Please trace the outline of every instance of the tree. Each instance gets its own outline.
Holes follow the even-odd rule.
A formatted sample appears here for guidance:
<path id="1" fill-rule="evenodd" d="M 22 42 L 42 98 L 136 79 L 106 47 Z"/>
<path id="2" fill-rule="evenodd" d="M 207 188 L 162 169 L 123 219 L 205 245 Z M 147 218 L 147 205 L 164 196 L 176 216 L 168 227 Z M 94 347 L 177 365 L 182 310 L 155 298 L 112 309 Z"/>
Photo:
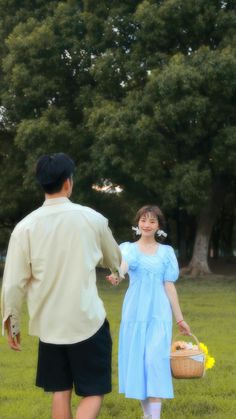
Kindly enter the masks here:
<path id="1" fill-rule="evenodd" d="M 8 241 L 9 235 L 16 222 L 34 208 L 40 200 L 40 193 L 32 194 L 36 184 L 33 184 L 30 189 L 27 179 L 27 172 L 25 164 L 26 159 L 26 155 L 23 150 L 16 146 L 14 140 L 16 134 L 17 124 L 17 115 L 11 114 L 10 109 L 6 108 L 5 98 L 7 90 L 13 96 L 13 91 L 4 78 L 3 62 L 8 53 L 6 42 L 1 42 L 0 49 L 0 163 L 0 171 L 2 182 L 0 193 L 0 250 L 5 249 Z M 51 6 L 54 2 L 47 4 L 43 1 L 38 1 L 37 7 L 32 7 L 28 1 L 10 1 L 0 0 L 0 12 L 1 16 L 0 25 L 0 33 L 2 41 L 5 41 L 11 33 L 15 26 L 26 21 L 31 17 L 36 17 L 42 20 L 45 18 L 45 14 L 50 13 Z"/>
<path id="2" fill-rule="evenodd" d="M 197 226 L 192 258 L 186 271 L 194 275 L 210 272 L 208 265 L 208 251 L 212 228 L 223 206 L 226 194 L 235 191 L 236 124 L 235 117 L 236 80 L 235 31 L 232 26 L 235 15 L 231 2 L 199 2 L 167 1 L 162 4 L 144 1 L 140 5 L 135 16 L 138 28 L 135 41 L 130 54 L 130 62 L 134 61 L 133 66 L 145 68 L 146 75 L 143 81 L 136 86 L 132 77 L 130 81 L 135 87 L 130 89 L 121 102 L 98 98 L 99 106 L 89 110 L 88 123 L 91 132 L 95 129 L 97 141 L 93 144 L 94 157 L 103 149 L 103 155 L 97 167 L 99 172 L 113 181 L 122 183 L 131 190 L 134 183 L 139 185 L 142 196 L 155 196 L 164 206 L 173 209 L 179 204 L 187 214 L 196 216 Z M 145 194 L 142 188 L 146 188 Z"/>
<path id="3" fill-rule="evenodd" d="M 191 221 L 191 230 L 198 219 L 193 257 L 190 266 L 191 273 L 208 272 L 207 256 L 211 231 L 223 205 L 225 195 L 234 194 L 235 182 L 235 26 L 234 1 L 204 0 L 185 2 L 181 0 L 148 0 L 132 2 L 87 1 L 47 2 L 39 1 L 34 11 L 26 0 L 20 3 L 20 7 L 12 0 L 11 5 L 11 19 L 6 8 L 3 15 L 3 25 L 0 30 L 6 40 L 2 50 L 2 67 L 4 75 L 1 90 L 2 103 L 6 112 L 6 119 L 12 133 L 15 148 L 23 157 L 24 186 L 31 190 L 34 186 L 30 180 L 34 161 L 39 154 L 61 150 L 70 153 L 78 164 L 76 197 L 83 202 L 94 202 L 101 207 L 102 199 L 90 188 L 95 182 L 102 185 L 105 179 L 124 188 L 123 196 L 112 198 L 126 209 L 125 197 L 134 206 L 147 202 L 158 201 L 172 219 L 178 218 L 179 241 L 181 251 L 190 229 L 182 227 Z"/>
<path id="4" fill-rule="evenodd" d="M 1 173 L 4 177 L 11 164 L 15 170 L 11 172 L 12 180 L 7 180 L 13 194 L 12 205 L 15 209 L 10 219 L 6 200 L 6 189 L 0 196 L 3 206 L 2 220 L 13 224 L 21 217 L 17 197 L 27 192 L 29 198 L 36 190 L 32 175 L 36 158 L 42 153 L 62 151 L 72 155 L 78 165 L 75 186 L 75 199 L 88 203 L 92 201 L 101 206 L 101 198 L 91 187 L 96 179 L 90 157 L 90 148 L 92 139 L 84 129 L 84 113 L 87 108 L 92 106 L 92 98 L 95 90 L 108 91 L 111 86 L 99 80 L 99 72 L 93 73 L 94 64 L 108 47 L 112 47 L 112 25 L 109 20 L 110 2 L 106 1 L 100 2 L 88 1 L 74 2 L 38 1 L 34 7 L 26 0 L 21 2 L 0 0 L 1 17 L 0 32 L 5 41 L 1 46 L 1 70 L 3 75 L 1 85 L 1 102 L 4 115 L 4 121 L 1 141 L 4 157 L 4 163 L 1 168 Z M 116 79 L 116 85 L 120 84 L 121 76 Z M 22 211 L 28 212 L 23 204 Z M 124 4 L 123 9 L 131 7 Z M 3 139 L 6 132 L 8 140 Z"/>

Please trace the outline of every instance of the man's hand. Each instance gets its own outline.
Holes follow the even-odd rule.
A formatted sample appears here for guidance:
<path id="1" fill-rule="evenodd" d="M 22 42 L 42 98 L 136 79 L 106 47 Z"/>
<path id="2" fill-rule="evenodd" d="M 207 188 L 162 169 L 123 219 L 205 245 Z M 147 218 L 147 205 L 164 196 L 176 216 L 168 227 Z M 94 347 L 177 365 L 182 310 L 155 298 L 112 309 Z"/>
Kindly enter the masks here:
<path id="1" fill-rule="evenodd" d="M 112 274 L 107 276 L 106 275 L 106 280 L 112 284 L 112 285 L 117 286 L 121 280 L 122 279 L 120 279 L 116 276 Z"/>
<path id="2" fill-rule="evenodd" d="M 17 332 L 15 336 L 12 336 L 11 324 L 11 320 L 9 316 L 5 323 L 5 327 L 7 331 L 8 337 L 7 336 L 8 342 L 8 346 L 9 344 L 10 348 L 16 351 L 20 351 L 21 350 L 20 343 L 20 331 L 18 334 Z"/>

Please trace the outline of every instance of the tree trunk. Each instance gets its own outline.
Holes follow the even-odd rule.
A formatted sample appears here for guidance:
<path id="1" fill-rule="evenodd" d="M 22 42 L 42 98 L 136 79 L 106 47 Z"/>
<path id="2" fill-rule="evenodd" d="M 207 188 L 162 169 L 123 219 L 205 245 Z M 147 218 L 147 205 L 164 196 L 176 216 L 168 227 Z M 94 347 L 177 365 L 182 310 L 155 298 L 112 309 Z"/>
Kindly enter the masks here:
<path id="1" fill-rule="evenodd" d="M 222 217 L 221 238 L 222 255 L 229 261 L 233 258 L 233 236 L 235 217 L 234 212 L 235 214 L 235 195 L 231 194 L 226 197 L 226 201 L 224 207 Z"/>
<path id="2" fill-rule="evenodd" d="M 220 254 L 220 233 L 221 229 L 219 225 L 217 225 L 217 222 L 216 222 L 212 232 L 210 246 L 210 256 L 215 260 L 217 260 L 219 258 Z"/>
<path id="3" fill-rule="evenodd" d="M 180 211 L 182 212 L 178 214 L 177 221 L 177 241 L 178 255 L 178 259 L 181 264 L 182 265 L 186 263 L 187 263 L 191 256 L 193 251 L 193 232 L 195 232 L 196 226 L 195 219 L 188 214 L 184 211 Z"/>
<path id="4" fill-rule="evenodd" d="M 212 194 L 209 198 L 209 202 L 204 207 L 199 215 L 199 219 L 194 243 L 193 254 L 190 262 L 188 266 L 181 268 L 181 275 L 188 275 L 194 277 L 201 275 L 211 274 L 212 273 L 209 267 L 208 262 L 208 253 L 210 240 L 213 227 L 219 213 L 221 211 L 224 200 L 225 192 L 226 188 L 223 187 L 222 182 L 216 182 L 212 190 Z"/>
<path id="5" fill-rule="evenodd" d="M 188 266 L 182 269 L 181 272 L 183 274 L 188 274 L 191 276 L 195 277 L 199 275 L 203 275 L 211 273 L 208 263 L 208 251 L 210 238 L 212 229 L 214 222 L 212 217 L 205 211 L 205 214 L 202 213 L 199 220 L 197 231 L 195 239 L 192 258 Z"/>
<path id="6" fill-rule="evenodd" d="M 186 218 L 187 214 L 183 214 L 183 211 L 179 210 L 179 201 L 178 203 L 178 208 L 176 213 L 176 217 L 177 237 L 178 259 L 180 263 L 186 263 L 187 257 L 187 245 L 186 228 L 187 224 L 186 222 Z"/>

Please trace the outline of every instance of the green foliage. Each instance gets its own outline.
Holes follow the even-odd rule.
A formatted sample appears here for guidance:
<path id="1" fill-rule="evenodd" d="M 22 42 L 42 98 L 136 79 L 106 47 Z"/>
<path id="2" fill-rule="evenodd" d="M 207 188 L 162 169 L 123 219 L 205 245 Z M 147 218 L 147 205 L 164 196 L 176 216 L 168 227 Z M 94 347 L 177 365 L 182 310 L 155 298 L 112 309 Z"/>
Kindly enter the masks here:
<path id="1" fill-rule="evenodd" d="M 52 106 L 42 114 L 41 118 L 24 120 L 19 125 L 15 139 L 16 144 L 23 150 L 33 146 L 35 156 L 42 154 L 46 151 L 49 152 L 56 152 L 58 149 L 62 151 L 66 150 L 71 142 L 73 141 L 74 135 L 73 129 L 65 116 L 67 111 Z"/>
<path id="2" fill-rule="evenodd" d="M 193 332 L 201 342 L 206 344 L 210 353 L 216 358 L 216 364 L 212 370 L 208 370 L 202 379 L 174 380 L 175 400 L 164 401 L 162 411 L 162 419 L 186 418 L 191 419 L 211 418 L 220 419 L 225 418 L 230 419 L 235 417 L 236 404 L 235 399 L 235 379 L 236 369 L 233 357 L 233 349 L 236 343 L 235 338 L 235 299 L 236 293 L 235 278 L 215 276 L 214 278 L 199 280 L 182 279 L 177 282 L 177 287 L 182 309 L 186 318 L 190 324 Z M 11 419 L 15 416 L 19 419 L 33 419 L 48 418 L 50 414 L 51 396 L 34 386 L 37 351 L 37 338 L 27 336 L 27 317 L 25 306 L 22 321 L 22 352 L 16 353 L 8 349 L 6 339 L 0 336 L 0 366 L 1 370 L 0 381 L 0 418 Z M 110 323 L 113 340 L 113 392 L 105 397 L 100 415 L 101 419 L 121 418 L 126 419 L 140 419 L 142 413 L 139 401 L 128 399 L 118 393 L 117 366 L 118 336 L 122 302 L 127 285 L 125 281 L 118 287 L 111 287 L 104 279 L 104 275 L 100 275 L 98 283 L 100 295 L 104 301 Z M 79 399 L 74 395 L 73 400 L 73 411 L 75 411 Z M 174 325 L 173 336 L 177 333 Z M 224 318 L 224 327 L 221 326 Z"/>
<path id="3" fill-rule="evenodd" d="M 11 133 L 12 153 L 5 152 L 5 162 L 18 162 L 9 183 L 16 186 L 12 190 L 16 196 L 27 189 L 29 193 L 35 193 L 35 185 L 32 178 L 36 158 L 44 152 L 65 151 L 74 158 L 78 167 L 76 178 L 74 199 L 96 205 L 98 200 L 91 188 L 94 183 L 101 184 L 107 180 L 124 188 L 123 200 L 129 199 L 132 207 L 148 202 L 158 202 L 170 216 L 176 211 L 176 206 L 182 207 L 189 220 L 190 215 L 198 215 L 202 207 L 207 205 L 207 198 L 212 198 L 215 183 L 220 183 L 229 194 L 235 190 L 235 166 L 236 142 L 235 138 L 236 56 L 235 6 L 234 1 L 177 0 L 101 1 L 38 1 L 33 5 L 26 0 L 20 2 L 0 0 L 1 19 L 0 34 L 3 41 L 0 47 L 1 76 L 0 87 L 0 104 L 4 113 L 3 133 Z M 107 198 L 99 199 L 99 206 L 103 211 L 107 205 Z M 12 219 L 17 220 L 20 214 L 15 211 Z"/>
<path id="4" fill-rule="evenodd" d="M 213 150 L 212 157 L 218 169 L 221 173 L 229 172 L 235 176 L 235 172 L 236 168 L 235 166 L 236 156 L 236 126 L 232 126 L 228 127 L 225 127 L 220 130 L 215 140 L 215 147 Z"/>
<path id="5" fill-rule="evenodd" d="M 32 189 L 26 188 L 26 173 L 24 157 L 24 153 L 19 150 L 16 150 L 14 146 L 12 133 L 7 131 L 0 131 L 0 170 L 2 182 L 2 187 L 0 193 L 0 251 L 6 250 L 9 236 L 11 231 L 17 220 L 24 217 L 29 212 L 35 208 L 39 203 L 40 192 L 36 186 L 35 181 L 31 187 L 36 189 L 32 195 Z"/>

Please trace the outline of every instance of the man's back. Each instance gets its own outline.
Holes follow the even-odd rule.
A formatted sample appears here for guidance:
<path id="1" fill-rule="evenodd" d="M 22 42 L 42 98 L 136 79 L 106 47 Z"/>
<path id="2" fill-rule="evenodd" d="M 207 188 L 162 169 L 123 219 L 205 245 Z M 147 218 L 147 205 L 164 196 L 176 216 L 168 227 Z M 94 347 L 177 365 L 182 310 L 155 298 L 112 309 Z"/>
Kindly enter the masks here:
<path id="1" fill-rule="evenodd" d="M 4 272 L 1 299 L 1 305 L 3 330 L 7 330 L 9 348 L 17 351 L 21 350 L 20 319 L 24 297 L 27 297 L 30 318 L 29 327 L 30 334 L 39 336 L 36 385 L 52 393 L 52 418 L 72 418 L 71 400 L 72 387 L 78 396 L 82 396 L 77 409 L 76 418 L 93 419 L 98 416 L 104 395 L 111 391 L 111 360 L 112 342 L 108 322 L 102 302 L 97 293 L 95 269 L 98 264 L 110 269 L 113 274 L 119 271 L 121 260 L 121 253 L 118 245 L 112 235 L 105 218 L 91 209 L 74 204 L 67 199 L 72 195 L 75 165 L 72 159 L 64 153 L 57 153 L 50 155 L 45 154 L 39 157 L 36 166 L 36 177 L 44 192 L 45 200 L 44 205 L 24 218 L 13 231 L 9 244 Z"/>
<path id="2" fill-rule="evenodd" d="M 114 254 L 113 238 L 109 233 L 106 219 L 100 214 L 89 208 L 74 204 L 66 198 L 47 199 L 43 206 L 29 215 L 18 224 L 12 234 L 11 241 L 9 246 L 12 250 L 7 261 L 5 276 L 9 269 L 16 269 L 18 277 L 20 271 L 22 277 L 29 279 L 27 286 L 27 296 L 30 319 L 29 328 L 30 334 L 39 336 L 42 341 L 52 343 L 72 343 L 84 340 L 93 335 L 103 323 L 105 318 L 105 311 L 102 302 L 97 293 L 95 268 L 100 263 L 109 265 L 110 260 L 116 260 L 118 256 Z M 19 247 L 24 254 L 25 264 L 17 267 L 14 255 L 19 252 Z"/>

